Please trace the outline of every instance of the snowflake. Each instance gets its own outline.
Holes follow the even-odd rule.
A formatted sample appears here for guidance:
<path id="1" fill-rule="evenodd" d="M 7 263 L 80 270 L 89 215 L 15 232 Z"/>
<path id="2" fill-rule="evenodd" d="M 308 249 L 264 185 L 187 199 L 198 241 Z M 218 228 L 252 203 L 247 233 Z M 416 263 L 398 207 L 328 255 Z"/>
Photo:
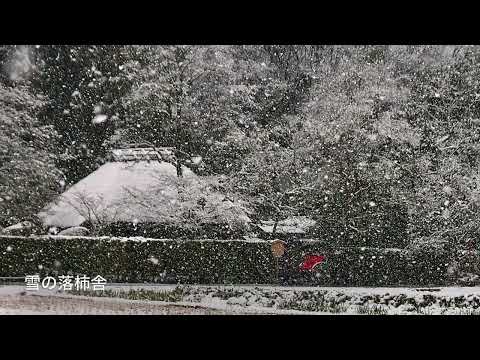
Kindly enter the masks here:
<path id="1" fill-rule="evenodd" d="M 108 118 L 107 115 L 101 114 L 97 114 L 99 115 L 96 115 L 92 121 L 95 124 L 99 124 L 105 122 L 107 119 Z"/>
<path id="2" fill-rule="evenodd" d="M 159 262 L 160 261 L 156 258 L 152 256 L 149 258 L 149 261 L 153 263 L 155 265 L 157 265 Z"/>

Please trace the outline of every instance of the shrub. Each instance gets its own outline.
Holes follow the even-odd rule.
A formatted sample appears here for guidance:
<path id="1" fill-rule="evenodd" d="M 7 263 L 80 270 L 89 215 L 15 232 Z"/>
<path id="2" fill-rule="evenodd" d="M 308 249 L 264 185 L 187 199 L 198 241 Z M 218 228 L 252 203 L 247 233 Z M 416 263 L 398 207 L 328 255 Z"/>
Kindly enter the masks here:
<path id="1" fill-rule="evenodd" d="M 379 305 L 374 304 L 376 305 L 365 305 L 357 306 L 357 312 L 358 314 L 367 315 L 387 315 L 388 311 L 386 307 Z"/>
<path id="2" fill-rule="evenodd" d="M 77 295 L 85 296 L 102 297 L 109 297 L 126 299 L 131 300 L 165 301 L 166 302 L 178 302 L 182 300 L 184 294 L 182 288 L 178 287 L 170 291 L 162 291 L 139 289 L 130 289 L 127 291 L 116 290 L 112 290 L 106 289 L 105 291 L 101 292 L 90 290 L 74 290 L 70 293 Z"/>

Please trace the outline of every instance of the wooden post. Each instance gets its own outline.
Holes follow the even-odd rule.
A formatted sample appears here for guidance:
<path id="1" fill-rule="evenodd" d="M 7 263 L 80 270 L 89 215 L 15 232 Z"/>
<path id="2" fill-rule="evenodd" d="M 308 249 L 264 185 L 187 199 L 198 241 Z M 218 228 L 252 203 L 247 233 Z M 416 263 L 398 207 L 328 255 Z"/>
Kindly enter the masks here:
<path id="1" fill-rule="evenodd" d="M 279 259 L 277 256 L 275 259 L 275 268 L 276 266 L 275 273 L 275 277 L 277 285 L 281 284 L 280 283 L 279 276 Z"/>
<path id="2" fill-rule="evenodd" d="M 276 283 L 278 284 L 280 283 L 279 278 L 279 258 L 280 258 L 284 255 L 285 251 L 285 247 L 286 243 L 284 241 L 277 239 L 276 239 L 272 241 L 271 246 L 272 255 L 274 256 L 275 260 L 275 275 Z"/>

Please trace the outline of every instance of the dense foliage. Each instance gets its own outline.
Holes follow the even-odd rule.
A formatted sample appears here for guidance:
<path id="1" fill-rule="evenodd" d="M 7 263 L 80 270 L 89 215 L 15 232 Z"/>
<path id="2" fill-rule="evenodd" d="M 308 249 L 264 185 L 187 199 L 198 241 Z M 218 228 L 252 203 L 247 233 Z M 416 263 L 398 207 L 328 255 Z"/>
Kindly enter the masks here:
<path id="1" fill-rule="evenodd" d="M 206 46 L 42 46 L 32 47 L 2 47 L 0 59 L 2 63 L 0 145 L 2 151 L 0 189 L 1 226 L 5 226 L 34 214 L 40 204 L 48 202 L 55 191 L 56 168 L 63 172 L 67 186 L 87 175 L 103 162 L 106 149 L 129 142 L 176 147 L 178 163 L 188 164 L 193 155 L 200 159 L 195 169 L 201 175 L 221 176 L 226 180 L 222 192 L 248 203 L 253 220 L 272 219 L 279 221 L 293 215 L 307 216 L 318 221 L 310 236 L 320 237 L 338 245 L 401 247 L 416 242 L 445 239 L 459 248 L 477 248 L 479 192 L 478 157 L 480 84 L 479 73 L 480 49 L 476 46 L 308 46 L 304 45 Z M 201 223 L 207 214 L 196 200 L 186 211 Z M 30 94 L 43 95 L 42 103 Z M 28 176 L 28 182 L 15 181 Z M 30 160 L 21 164 L 20 158 Z"/>
<path id="2" fill-rule="evenodd" d="M 34 220 L 33 215 L 43 207 L 47 201 L 53 197 L 61 187 L 62 175 L 56 168 L 53 150 L 56 133 L 52 127 L 43 125 L 37 120 L 37 114 L 43 103 L 43 99 L 33 94 L 25 81 L 17 81 L 20 72 L 27 69 L 15 67 L 7 61 L 5 67 L 9 72 L 9 76 L 0 76 L 0 227 L 11 225 L 23 220 Z M 20 62 L 24 60 L 25 49 L 15 49 L 4 47 L 2 55 L 9 53 Z"/>

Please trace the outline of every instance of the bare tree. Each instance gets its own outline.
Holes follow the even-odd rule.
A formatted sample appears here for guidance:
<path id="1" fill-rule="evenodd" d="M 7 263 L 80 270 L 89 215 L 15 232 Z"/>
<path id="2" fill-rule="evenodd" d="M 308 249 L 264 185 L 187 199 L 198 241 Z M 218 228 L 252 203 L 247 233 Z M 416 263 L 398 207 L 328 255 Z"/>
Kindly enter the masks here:
<path id="1" fill-rule="evenodd" d="M 92 232 L 97 233 L 101 232 L 101 230 L 106 228 L 110 224 L 116 222 L 120 211 L 119 207 L 112 204 L 107 204 L 102 195 L 89 195 L 83 192 L 77 192 L 73 194 L 72 198 L 63 197 L 63 200 L 67 203 L 92 226 Z"/>

